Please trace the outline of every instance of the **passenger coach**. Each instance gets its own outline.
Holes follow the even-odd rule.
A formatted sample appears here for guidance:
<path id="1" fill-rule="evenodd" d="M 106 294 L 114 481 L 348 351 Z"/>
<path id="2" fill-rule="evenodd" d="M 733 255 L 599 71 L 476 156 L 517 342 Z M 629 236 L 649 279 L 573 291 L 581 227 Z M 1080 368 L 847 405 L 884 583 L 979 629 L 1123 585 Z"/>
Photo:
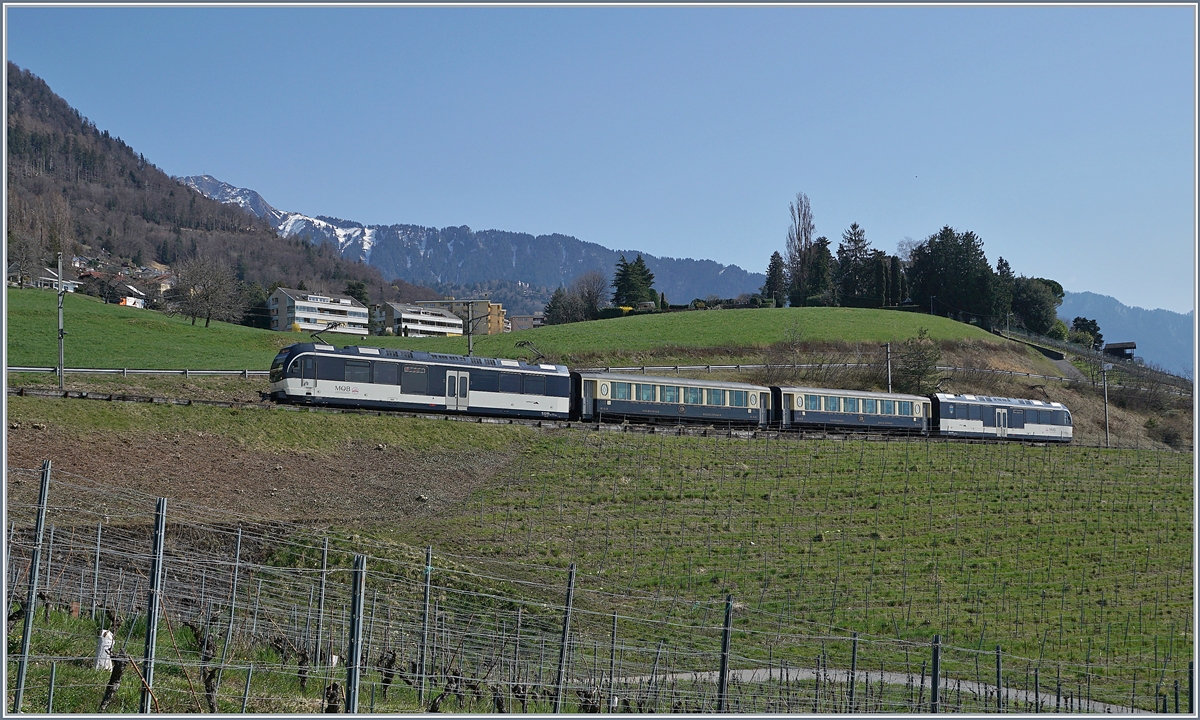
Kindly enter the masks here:
<path id="1" fill-rule="evenodd" d="M 340 349 L 322 343 L 302 343 L 283 348 L 275 358 L 270 369 L 271 397 L 279 402 L 510 417 L 567 419 L 570 408 L 570 376 L 566 366 L 538 364 L 534 366 L 518 360 L 470 357 L 416 351 L 349 346 Z"/>
<path id="2" fill-rule="evenodd" d="M 746 425 L 764 428 L 769 419 L 770 391 L 767 387 L 744 383 L 594 372 L 575 372 L 571 374 L 573 387 L 572 398 L 577 405 L 572 416 L 584 421 L 623 420 L 649 420 L 673 424 L 692 423 Z"/>
<path id="3" fill-rule="evenodd" d="M 1072 418 L 1068 409 L 1060 403 L 1035 400 L 979 396 L 967 394 L 960 395 L 940 393 L 932 396 L 934 417 L 940 434 L 949 437 L 991 438 L 1057 442 L 1069 443 L 1073 436 Z"/>
<path id="4" fill-rule="evenodd" d="M 929 433 L 931 425 L 930 399 L 922 396 L 876 392 L 804 387 L 771 387 L 773 402 L 772 425 L 784 429 L 795 427 L 819 427 L 829 429 L 853 429 L 895 432 Z"/>

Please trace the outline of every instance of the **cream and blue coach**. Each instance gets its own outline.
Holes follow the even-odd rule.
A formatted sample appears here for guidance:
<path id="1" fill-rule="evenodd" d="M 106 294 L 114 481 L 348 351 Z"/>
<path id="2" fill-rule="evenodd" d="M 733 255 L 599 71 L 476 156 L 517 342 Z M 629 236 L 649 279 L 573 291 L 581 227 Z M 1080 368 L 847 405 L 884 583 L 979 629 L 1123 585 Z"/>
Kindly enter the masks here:
<path id="1" fill-rule="evenodd" d="M 931 426 L 931 411 L 929 398 L 921 396 L 879 392 L 806 387 L 772 387 L 774 409 L 772 424 L 783 429 L 798 427 L 917 433 L 928 433 Z"/>
<path id="2" fill-rule="evenodd" d="M 1071 412 L 1062 403 L 1033 400 L 959 394 L 938 393 L 932 396 L 934 416 L 940 434 L 949 437 L 1009 439 L 1068 443 L 1073 439 L 1073 429 Z"/>
<path id="3" fill-rule="evenodd" d="M 504 417 L 567 419 L 570 409 L 570 378 L 566 366 L 528 363 L 517 360 L 473 357 L 383 348 L 350 346 L 339 348 L 323 343 L 300 343 L 285 348 L 275 357 L 270 369 L 270 396 L 279 402 L 411 411 L 456 413 Z"/>
<path id="4" fill-rule="evenodd" d="M 769 420 L 770 406 L 770 388 L 746 383 L 582 371 L 572 373 L 573 398 L 577 405 L 573 416 L 584 421 L 646 420 L 668 424 L 695 423 L 765 427 Z"/>

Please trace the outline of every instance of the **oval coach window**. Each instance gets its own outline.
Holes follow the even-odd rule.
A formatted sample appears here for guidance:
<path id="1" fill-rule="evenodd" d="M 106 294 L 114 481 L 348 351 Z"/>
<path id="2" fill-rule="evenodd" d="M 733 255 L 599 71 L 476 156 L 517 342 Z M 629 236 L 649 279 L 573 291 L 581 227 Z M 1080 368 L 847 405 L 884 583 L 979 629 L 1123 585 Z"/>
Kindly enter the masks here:
<path id="1" fill-rule="evenodd" d="M 602 383 L 600 387 L 600 391 L 602 396 L 607 396 L 609 389 L 607 383 Z"/>
<path id="2" fill-rule="evenodd" d="M 753 406 L 757 404 L 757 394 L 755 393 L 751 393 L 750 398 L 750 404 Z"/>

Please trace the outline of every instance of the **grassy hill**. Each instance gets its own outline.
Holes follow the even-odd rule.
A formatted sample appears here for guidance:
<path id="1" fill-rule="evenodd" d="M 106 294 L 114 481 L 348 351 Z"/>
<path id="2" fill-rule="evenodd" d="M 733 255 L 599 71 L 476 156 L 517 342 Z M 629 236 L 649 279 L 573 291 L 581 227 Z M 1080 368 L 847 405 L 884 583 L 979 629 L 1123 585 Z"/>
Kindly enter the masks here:
<path id="1" fill-rule="evenodd" d="M 723 598 L 730 592 L 737 601 L 733 667 L 810 667 L 822 656 L 835 676 L 849 666 L 850 633 L 859 632 L 859 669 L 917 674 L 936 632 L 948 648 L 942 665 L 953 679 L 989 678 L 992 647 L 1002 645 L 1009 685 L 1018 690 L 1038 668 L 1044 692 L 1083 687 L 1097 700 L 1150 707 L 1150 697 L 1182 676 L 1193 648 L 1192 454 L 1155 451 L 908 441 L 757 440 L 521 429 L 429 420 L 11 398 L 10 464 L 59 447 L 93 447 L 88 456 L 55 455 L 55 467 L 79 489 L 87 477 L 117 513 L 148 522 L 153 493 L 172 497 L 177 537 L 238 522 L 255 538 L 291 523 L 333 522 L 330 531 L 291 526 L 301 549 L 259 548 L 252 576 L 266 577 L 273 594 L 259 619 L 302 630 L 319 546 L 310 532 L 330 534 L 337 549 L 333 584 L 344 599 L 348 551 L 368 552 L 379 603 L 376 618 L 398 617 L 401 657 L 413 659 L 421 548 L 433 545 L 443 629 L 472 672 L 490 663 L 524 607 L 521 657 L 533 673 L 553 673 L 566 565 L 578 564 L 575 619 L 581 677 L 606 664 L 611 612 L 619 613 L 620 660 L 626 676 L 649 675 L 662 642 L 663 665 L 680 672 L 715 669 Z M 294 676 L 265 645 L 235 645 L 231 665 L 256 664 L 251 710 L 310 709 L 316 693 L 299 694 Z M 35 632 L 35 651 L 45 655 L 89 654 L 94 646 L 93 628 L 67 625 L 60 616 Z M 478 462 L 505 450 L 503 468 L 465 491 L 448 469 L 455 451 Z M 104 678 L 81 678 L 61 700 L 77 711 L 94 710 Z M 162 675 L 164 701 L 175 712 L 193 708 L 185 680 L 170 667 Z M 416 710 L 411 689 L 398 686 L 380 710 Z M 414 477 L 428 498 L 384 513 L 366 511 L 413 493 Z M 26 516 L 37 483 L 14 484 L 8 494 Z M 209 465 L 234 454 L 245 478 L 210 474 Z M 752 707 L 785 690 L 744 686 L 737 692 Z M 237 671 L 220 707 L 237 711 L 243 674 Z M 47 667 L 37 665 L 29 703 L 43 702 Z M 78 500 L 53 519 L 67 548 L 71 508 L 90 506 Z M 196 562 L 212 568 L 229 549 L 207 546 Z M 903 682 L 887 688 L 892 711 L 903 711 Z M 175 582 L 172 608 L 184 602 L 187 580 Z M 181 552 L 171 562 L 181 577 L 190 561 Z M 307 567 L 307 577 L 279 568 L 279 562 Z M 802 684 L 786 691 L 811 698 L 814 687 Z M 158 645 L 165 658 L 176 652 L 165 638 Z M 140 553 L 145 532 L 129 535 Z M 324 487 L 344 488 L 329 500 Z"/>
<path id="2" fill-rule="evenodd" d="M 893 311 L 841 308 L 788 308 L 784 309 L 724 310 L 646 315 L 543 328 L 475 339 L 476 355 L 527 358 L 529 353 L 514 343 L 530 339 L 543 353 L 561 362 L 626 362 L 640 354 L 651 353 L 660 359 L 674 357 L 697 363 L 696 354 L 720 348 L 722 353 L 754 353 L 791 338 L 812 344 L 837 344 L 901 342 L 926 327 L 934 340 L 997 340 L 981 329 L 945 318 Z M 67 367 L 134 367 L 168 369 L 266 369 L 277 349 L 293 342 L 308 341 L 308 334 L 274 332 L 215 322 L 207 328 L 180 317 L 106 304 L 88 296 L 69 294 L 65 300 L 66 358 Z M 8 289 L 8 349 L 10 365 L 53 365 L 57 364 L 56 297 L 52 291 Z M 466 354 L 466 338 L 415 339 L 391 337 L 360 338 L 329 333 L 324 337 L 339 344 L 360 344 Z"/>

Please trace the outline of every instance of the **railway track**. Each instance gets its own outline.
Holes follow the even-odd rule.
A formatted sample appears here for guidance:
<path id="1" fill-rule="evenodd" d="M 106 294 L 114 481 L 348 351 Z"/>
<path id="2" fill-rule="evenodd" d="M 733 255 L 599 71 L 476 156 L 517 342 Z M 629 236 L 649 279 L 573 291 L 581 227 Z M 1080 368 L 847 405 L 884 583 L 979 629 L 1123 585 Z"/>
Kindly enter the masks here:
<path id="1" fill-rule="evenodd" d="M 899 438 L 911 437 L 936 441 L 975 444 L 989 444 L 1012 443 L 1017 441 L 991 439 L 931 437 L 920 434 L 891 434 L 851 431 L 796 429 L 749 429 L 709 425 L 591 422 L 506 418 L 452 414 L 281 404 L 269 401 L 249 402 L 164 397 L 68 390 L 64 391 L 8 387 L 7 392 L 9 396 L 164 405 L 210 407 L 285 412 L 306 412 L 412 418 L 479 424 L 514 425 L 543 429 L 562 429 L 598 432 L 619 432 L 698 437 L 724 437 L 748 439 L 776 439 L 780 438 L 803 439 L 895 441 Z M 1047 443 L 1021 442 L 1022 446 L 1041 447 Z"/>

